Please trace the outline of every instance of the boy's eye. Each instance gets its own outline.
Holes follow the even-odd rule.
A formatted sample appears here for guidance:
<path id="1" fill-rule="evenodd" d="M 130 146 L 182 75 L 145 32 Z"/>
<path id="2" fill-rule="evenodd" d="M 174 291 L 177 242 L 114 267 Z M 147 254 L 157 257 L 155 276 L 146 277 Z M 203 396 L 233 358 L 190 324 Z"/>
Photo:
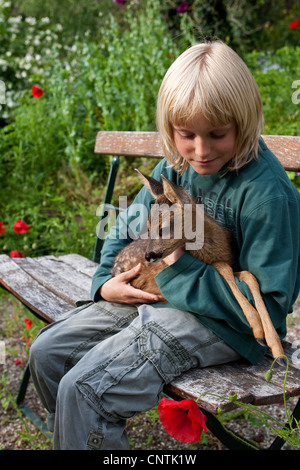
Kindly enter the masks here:
<path id="1" fill-rule="evenodd" d="M 194 135 L 192 134 L 181 134 L 183 133 L 180 134 L 181 138 L 186 139 L 192 140 L 194 137 Z"/>
<path id="2" fill-rule="evenodd" d="M 211 136 L 213 139 L 221 139 L 225 137 L 226 135 L 225 133 L 219 134 L 212 133 Z"/>

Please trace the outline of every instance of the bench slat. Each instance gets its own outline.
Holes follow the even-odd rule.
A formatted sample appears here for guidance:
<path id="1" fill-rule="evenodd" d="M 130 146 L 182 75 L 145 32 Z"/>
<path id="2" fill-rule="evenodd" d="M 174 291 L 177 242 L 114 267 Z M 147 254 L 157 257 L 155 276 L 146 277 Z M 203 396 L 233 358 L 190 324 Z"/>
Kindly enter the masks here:
<path id="1" fill-rule="evenodd" d="M 91 278 L 99 265 L 99 264 L 81 255 L 72 253 L 74 254 L 72 254 L 62 255 L 57 257 L 57 259 L 62 261 L 66 264 L 70 266 L 75 270 Z"/>
<path id="2" fill-rule="evenodd" d="M 300 171 L 300 137 L 294 136 L 281 136 L 267 135 L 263 135 L 262 137 L 269 148 L 276 156 L 281 162 L 284 168 L 289 171 Z"/>
<path id="3" fill-rule="evenodd" d="M 226 399 L 229 391 L 234 389 L 238 395 L 238 400 L 245 403 L 249 403 L 253 402 L 253 396 L 248 390 L 231 382 L 229 377 L 223 377 L 223 381 L 215 372 L 214 369 L 205 368 L 203 369 L 193 369 L 181 375 L 165 387 L 166 394 L 170 393 L 185 399 L 190 398 L 195 400 L 198 399 L 198 403 L 200 407 L 214 414 L 217 414 L 219 408 L 226 412 L 237 408 L 235 403 Z M 206 395 L 200 397 L 201 393 Z"/>
<path id="4" fill-rule="evenodd" d="M 217 366 L 212 367 L 214 368 L 208 368 L 209 371 L 217 376 L 222 380 L 227 377 L 233 383 L 233 390 L 242 383 L 244 388 L 250 392 L 253 398 L 252 404 L 257 406 L 274 404 L 283 400 L 283 391 L 282 386 L 280 387 L 271 383 L 266 381 L 264 377 L 255 377 L 248 368 L 247 366 L 242 367 L 241 362 L 236 362 Z M 287 390 L 286 393 L 286 398 L 289 398 L 290 394 Z"/>
<path id="5" fill-rule="evenodd" d="M 259 406 L 275 404 L 279 402 L 283 401 L 283 381 L 286 368 L 278 367 L 273 368 L 273 377 L 270 382 L 266 382 L 265 375 L 273 360 L 270 356 L 270 358 L 265 358 L 257 365 L 253 366 L 245 361 L 237 361 L 232 363 L 210 367 L 203 369 L 193 369 L 176 379 L 166 387 L 166 393 L 170 392 L 179 395 L 184 398 L 188 398 L 197 399 L 201 393 L 208 393 L 199 400 L 200 406 L 208 411 L 216 413 L 219 406 L 226 412 L 235 408 L 231 401 L 220 399 L 209 394 L 214 393 L 222 397 L 227 397 L 230 390 L 236 391 L 239 401 Z M 286 398 L 300 394 L 300 376 L 299 371 L 290 365 L 289 373 L 286 385 Z"/>
<path id="6" fill-rule="evenodd" d="M 73 306 L 69 303 L 58 297 L 39 283 L 23 270 L 10 258 L 6 255 L 0 255 L 0 283 L 18 299 L 33 311 L 48 322 L 54 321 L 60 318 L 62 314 L 68 312 Z"/>
<path id="7" fill-rule="evenodd" d="M 21 268 L 33 278 L 50 291 L 60 298 L 73 305 L 79 300 L 90 300 L 90 279 L 80 273 L 73 270 L 69 266 L 65 266 L 70 269 L 65 271 L 62 266 L 54 272 L 49 267 L 44 264 L 42 259 L 35 259 L 26 257 L 28 258 L 22 258 L 16 259 L 18 266 Z M 87 283 L 89 285 L 84 286 L 82 278 L 86 277 Z M 64 265 L 61 261 L 60 265 Z M 76 281 L 76 275 L 78 276 Z"/>
<path id="8" fill-rule="evenodd" d="M 92 274 L 90 275 L 85 274 L 75 269 L 69 264 L 65 262 L 58 257 L 50 255 L 34 258 L 33 259 L 38 261 L 41 265 L 50 270 L 60 275 L 60 277 L 64 277 L 71 280 L 71 282 L 86 290 L 90 292 Z"/>
<path id="9" fill-rule="evenodd" d="M 286 382 L 286 389 L 290 394 L 291 397 L 300 395 L 300 375 L 299 370 L 290 365 Z M 271 362 L 270 358 L 265 357 L 260 361 L 259 365 L 251 366 L 246 366 L 247 371 L 252 373 L 256 377 L 263 379 L 265 378 L 265 374 L 269 367 Z M 282 388 L 284 383 L 284 378 L 286 370 L 285 367 L 275 366 L 272 371 L 272 378 L 269 382 Z"/>
<path id="10" fill-rule="evenodd" d="M 161 144 L 160 135 L 156 132 L 135 132 L 101 131 L 97 133 L 94 151 L 97 154 L 109 155 L 151 157 L 160 158 L 164 156 Z"/>
<path id="11" fill-rule="evenodd" d="M 116 132 L 102 131 L 97 133 L 95 147 L 95 153 L 106 155 L 129 156 L 151 157 L 160 158 L 164 157 L 164 153 L 162 147 L 160 138 L 158 132 Z M 270 149 L 277 157 L 281 162 L 285 169 L 291 171 L 300 171 L 300 137 L 296 136 L 285 136 L 261 135 Z"/>

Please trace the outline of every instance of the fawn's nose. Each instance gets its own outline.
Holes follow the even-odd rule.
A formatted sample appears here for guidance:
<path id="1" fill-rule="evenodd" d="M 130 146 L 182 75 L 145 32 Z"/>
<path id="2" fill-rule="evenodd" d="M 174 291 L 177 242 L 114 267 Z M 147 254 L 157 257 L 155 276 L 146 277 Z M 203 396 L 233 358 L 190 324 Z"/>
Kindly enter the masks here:
<path id="1" fill-rule="evenodd" d="M 145 256 L 146 261 L 150 262 L 154 262 L 161 258 L 161 254 L 153 252 L 148 252 L 150 253 L 146 253 Z"/>

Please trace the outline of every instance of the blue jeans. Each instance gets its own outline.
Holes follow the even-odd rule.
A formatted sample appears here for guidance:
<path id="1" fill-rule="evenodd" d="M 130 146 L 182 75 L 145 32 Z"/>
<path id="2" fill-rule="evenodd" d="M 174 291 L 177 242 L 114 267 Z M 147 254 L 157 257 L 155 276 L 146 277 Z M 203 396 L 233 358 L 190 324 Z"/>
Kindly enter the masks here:
<path id="1" fill-rule="evenodd" d="M 53 448 L 64 450 L 102 449 L 107 450 L 125 450 L 129 448 L 126 430 L 126 420 L 139 412 L 149 410 L 157 404 L 164 385 L 183 372 L 195 367 L 201 367 L 223 363 L 238 359 L 240 356 L 212 332 L 205 327 L 192 315 L 181 311 L 169 308 L 155 308 L 150 305 L 132 306 L 101 301 L 75 309 L 63 319 L 44 328 L 33 342 L 30 353 L 30 369 L 36 389 L 45 407 L 49 411 L 48 422 L 49 430 L 53 431 Z"/>

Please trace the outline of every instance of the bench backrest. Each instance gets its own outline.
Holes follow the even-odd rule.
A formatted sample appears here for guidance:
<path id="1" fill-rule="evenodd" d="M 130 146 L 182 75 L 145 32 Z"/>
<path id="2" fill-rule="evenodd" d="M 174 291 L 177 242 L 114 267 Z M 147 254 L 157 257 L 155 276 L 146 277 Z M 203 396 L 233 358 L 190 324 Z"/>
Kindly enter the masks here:
<path id="1" fill-rule="evenodd" d="M 164 154 L 159 134 L 156 132 L 133 132 L 101 131 L 97 133 L 95 145 L 95 154 L 109 155 L 113 156 L 103 207 L 111 202 L 114 186 L 119 164 L 119 157 L 139 157 L 160 158 L 164 157 Z M 291 171 L 300 172 L 300 137 L 294 136 L 284 136 L 262 135 L 265 142 L 271 151 L 275 154 L 282 164 L 286 171 Z M 99 262 L 103 241 L 97 238 L 93 256 L 94 261 Z M 100 223 L 104 216 L 103 212 L 100 217 Z"/>
<path id="2" fill-rule="evenodd" d="M 119 132 L 101 131 L 96 135 L 95 154 L 103 154 L 119 156 L 144 157 L 160 158 L 164 157 L 163 150 L 158 132 Z M 277 157 L 281 162 L 284 168 L 289 171 L 300 171 L 300 137 L 296 136 L 284 136 L 262 135 L 265 142 L 270 149 Z"/>

